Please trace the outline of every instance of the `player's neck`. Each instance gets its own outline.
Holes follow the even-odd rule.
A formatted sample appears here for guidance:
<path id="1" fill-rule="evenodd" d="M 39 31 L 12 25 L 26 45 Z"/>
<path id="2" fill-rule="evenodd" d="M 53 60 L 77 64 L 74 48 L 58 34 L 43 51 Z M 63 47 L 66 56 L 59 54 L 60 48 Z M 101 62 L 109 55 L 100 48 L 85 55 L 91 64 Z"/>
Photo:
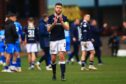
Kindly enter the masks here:
<path id="1" fill-rule="evenodd" d="M 62 16 L 62 12 L 61 14 L 54 13 L 55 16 L 58 17 Z"/>

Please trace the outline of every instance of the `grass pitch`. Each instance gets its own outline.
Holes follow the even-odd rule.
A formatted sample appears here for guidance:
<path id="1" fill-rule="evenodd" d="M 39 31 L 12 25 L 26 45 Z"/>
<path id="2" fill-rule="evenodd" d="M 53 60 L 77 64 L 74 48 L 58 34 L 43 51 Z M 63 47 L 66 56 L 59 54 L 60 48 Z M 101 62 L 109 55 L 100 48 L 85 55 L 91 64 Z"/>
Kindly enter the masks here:
<path id="1" fill-rule="evenodd" d="M 32 71 L 29 71 L 28 68 L 27 58 L 26 57 L 22 57 L 22 70 L 24 70 L 20 73 L 4 73 L 0 72 L 0 84 L 126 84 L 126 59 L 125 57 L 121 58 L 117 57 L 112 57 L 104 56 L 103 59 L 104 64 L 100 66 L 97 65 L 97 59 L 95 62 L 95 66 L 99 69 L 96 71 L 80 71 L 80 65 L 76 64 L 78 63 L 71 64 L 67 64 L 66 81 L 61 81 L 60 76 L 60 69 L 58 64 L 57 69 L 57 80 L 55 81 L 52 80 L 52 75 L 51 71 L 46 71 L 45 68 L 45 63 L 42 63 L 41 68 L 42 66 L 42 71 L 39 71 L 36 69 Z M 2 68 L 0 65 L 0 70 L 2 70 Z"/>

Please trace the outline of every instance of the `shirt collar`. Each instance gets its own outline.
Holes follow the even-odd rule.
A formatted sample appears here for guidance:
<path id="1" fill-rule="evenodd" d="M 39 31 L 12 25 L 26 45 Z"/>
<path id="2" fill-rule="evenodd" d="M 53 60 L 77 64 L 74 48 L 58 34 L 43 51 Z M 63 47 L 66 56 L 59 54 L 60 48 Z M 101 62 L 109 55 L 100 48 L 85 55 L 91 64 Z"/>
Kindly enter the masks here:
<path id="1" fill-rule="evenodd" d="M 87 23 L 89 23 L 85 20 L 82 21 Z"/>

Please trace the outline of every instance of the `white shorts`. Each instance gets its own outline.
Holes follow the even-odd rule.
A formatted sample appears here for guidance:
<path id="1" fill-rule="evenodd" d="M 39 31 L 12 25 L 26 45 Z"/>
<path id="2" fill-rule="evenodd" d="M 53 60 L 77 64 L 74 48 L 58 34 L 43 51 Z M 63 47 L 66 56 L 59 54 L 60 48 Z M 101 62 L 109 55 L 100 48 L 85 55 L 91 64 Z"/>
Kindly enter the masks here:
<path id="1" fill-rule="evenodd" d="M 59 54 L 57 53 L 61 51 L 65 52 L 66 50 L 66 40 L 64 39 L 62 40 L 54 41 L 50 41 L 50 54 Z"/>
<path id="2" fill-rule="evenodd" d="M 81 50 L 84 51 L 89 51 L 94 50 L 94 47 L 92 42 L 90 41 L 82 41 L 81 44 Z"/>
<path id="3" fill-rule="evenodd" d="M 37 52 L 38 51 L 37 46 L 37 44 L 35 43 L 29 43 L 25 45 L 27 46 L 26 47 L 27 53 Z"/>

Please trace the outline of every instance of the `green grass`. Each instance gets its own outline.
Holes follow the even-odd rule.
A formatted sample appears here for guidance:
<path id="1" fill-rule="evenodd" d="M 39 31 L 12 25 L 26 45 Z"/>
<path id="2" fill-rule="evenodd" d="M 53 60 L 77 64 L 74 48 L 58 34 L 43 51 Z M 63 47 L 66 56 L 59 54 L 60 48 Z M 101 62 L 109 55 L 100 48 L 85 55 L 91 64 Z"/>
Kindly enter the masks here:
<path id="1" fill-rule="evenodd" d="M 73 64 L 68 64 L 67 66 L 66 81 L 61 81 L 60 78 L 60 73 L 59 64 L 57 67 L 57 79 L 56 81 L 52 81 L 52 73 L 50 71 L 46 71 L 45 68 L 45 63 L 42 63 L 42 71 L 34 70 L 35 71 L 30 71 L 26 68 L 28 68 L 28 65 L 26 57 L 22 57 L 22 68 L 24 70 L 20 73 L 4 73 L 0 72 L 0 84 L 65 84 L 63 83 L 68 84 L 126 84 L 126 60 L 125 56 L 124 58 L 104 57 L 103 56 L 104 65 L 100 66 L 97 65 L 97 63 L 95 63 L 98 68 L 98 70 L 96 71 L 80 71 L 80 66 L 76 63 L 72 65 Z M 2 70 L 2 67 L 0 67 L 0 70 Z"/>

